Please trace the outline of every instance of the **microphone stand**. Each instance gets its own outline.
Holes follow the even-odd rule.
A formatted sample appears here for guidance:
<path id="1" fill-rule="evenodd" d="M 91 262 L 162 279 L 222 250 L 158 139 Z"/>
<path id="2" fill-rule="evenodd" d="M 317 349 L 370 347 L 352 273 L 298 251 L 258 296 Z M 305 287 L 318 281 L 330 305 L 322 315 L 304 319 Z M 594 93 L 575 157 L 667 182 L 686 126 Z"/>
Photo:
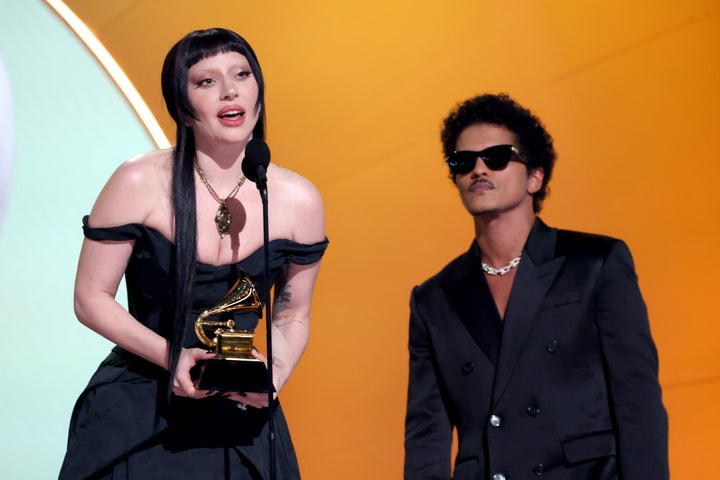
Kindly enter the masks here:
<path id="1" fill-rule="evenodd" d="M 263 227 L 264 249 L 264 275 L 265 279 L 264 292 L 266 300 L 266 339 L 267 381 L 268 399 L 269 455 L 270 463 L 269 468 L 270 480 L 275 480 L 276 476 L 274 425 L 274 394 L 273 371 L 272 336 L 272 314 L 270 292 L 270 263 L 269 240 L 268 213 L 268 198 L 265 167 L 261 165 L 257 167 L 258 173 L 257 187 L 260 193 L 263 207 Z"/>

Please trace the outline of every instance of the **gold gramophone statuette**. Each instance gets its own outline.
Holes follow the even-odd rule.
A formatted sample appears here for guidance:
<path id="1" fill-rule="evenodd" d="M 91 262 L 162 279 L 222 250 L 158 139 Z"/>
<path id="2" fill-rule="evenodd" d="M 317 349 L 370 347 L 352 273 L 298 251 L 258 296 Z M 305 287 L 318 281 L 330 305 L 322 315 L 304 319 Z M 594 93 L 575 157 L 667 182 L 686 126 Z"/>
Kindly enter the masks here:
<path id="1" fill-rule="evenodd" d="M 267 370 L 264 364 L 252 355 L 254 333 L 244 330 L 235 330 L 235 321 L 231 319 L 225 320 L 212 320 L 207 318 L 236 311 L 254 312 L 262 316 L 262 306 L 255 288 L 248 275 L 243 272 L 232 287 L 215 306 L 203 312 L 195 321 L 195 331 L 198 338 L 203 344 L 214 349 L 216 355 L 201 367 L 198 388 L 205 390 L 249 392 L 267 392 Z M 213 337 L 209 336 L 206 331 L 206 327 L 213 327 Z"/>

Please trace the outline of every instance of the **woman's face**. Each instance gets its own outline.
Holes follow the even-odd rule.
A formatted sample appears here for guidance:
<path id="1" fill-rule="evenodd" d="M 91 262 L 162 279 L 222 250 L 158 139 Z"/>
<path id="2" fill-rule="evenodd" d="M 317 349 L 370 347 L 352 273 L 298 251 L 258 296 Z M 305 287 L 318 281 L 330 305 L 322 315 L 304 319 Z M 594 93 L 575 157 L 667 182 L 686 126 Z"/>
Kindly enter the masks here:
<path id="1" fill-rule="evenodd" d="M 196 119 L 190 118 L 189 122 L 194 131 L 196 146 L 200 148 L 248 141 L 257 122 L 260 112 L 255 110 L 258 97 L 258 85 L 246 57 L 236 52 L 227 52 L 200 60 L 189 68 L 187 89 L 189 101 L 195 113 Z"/>

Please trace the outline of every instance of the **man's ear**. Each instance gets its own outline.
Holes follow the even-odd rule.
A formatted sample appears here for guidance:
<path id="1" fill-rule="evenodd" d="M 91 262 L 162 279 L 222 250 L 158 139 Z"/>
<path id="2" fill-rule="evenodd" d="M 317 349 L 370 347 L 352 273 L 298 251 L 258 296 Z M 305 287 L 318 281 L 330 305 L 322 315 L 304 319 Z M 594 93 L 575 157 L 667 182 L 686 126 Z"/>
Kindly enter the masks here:
<path id="1" fill-rule="evenodd" d="M 528 193 L 533 194 L 537 193 L 542 187 L 544 179 L 544 170 L 540 167 L 536 167 L 529 171 L 528 186 Z"/>

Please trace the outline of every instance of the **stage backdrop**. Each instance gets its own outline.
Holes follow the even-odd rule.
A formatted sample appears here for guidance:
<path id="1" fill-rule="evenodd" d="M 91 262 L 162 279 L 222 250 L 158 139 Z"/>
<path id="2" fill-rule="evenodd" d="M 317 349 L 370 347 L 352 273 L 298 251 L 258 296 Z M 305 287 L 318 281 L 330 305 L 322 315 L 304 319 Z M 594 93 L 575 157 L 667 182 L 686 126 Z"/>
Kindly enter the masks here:
<path id="1" fill-rule="evenodd" d="M 331 243 L 318 280 L 310 347 L 282 396 L 305 479 L 401 478 L 409 290 L 469 246 L 473 227 L 445 173 L 438 138 L 441 120 L 456 103 L 478 93 L 505 91 L 535 111 L 554 135 L 560 159 L 542 217 L 551 225 L 621 236 L 632 248 L 660 354 L 664 399 L 670 415 L 671 466 L 674 479 L 712 478 L 720 418 L 715 412 L 720 393 L 720 341 L 715 289 L 720 272 L 720 201 L 715 190 L 720 167 L 715 139 L 720 131 L 720 61 L 720 2 L 713 0 L 623 2 L 429 0 L 299 1 L 69 0 L 65 3 L 88 25 L 128 75 L 170 138 L 174 136 L 160 96 L 159 76 L 163 55 L 187 30 L 225 26 L 243 34 L 257 50 L 267 81 L 268 140 L 275 161 L 310 178 L 324 194 Z M 3 478 L 53 478 L 60 463 L 73 401 L 110 345 L 76 323 L 72 311 L 72 281 L 81 238 L 80 221 L 109 175 L 122 160 L 153 147 L 149 136 L 88 52 L 43 1 L 0 0 L 0 54 L 9 73 L 16 133 L 9 195 L 0 237 L 0 296 L 3 308 L 1 429 Z"/>

